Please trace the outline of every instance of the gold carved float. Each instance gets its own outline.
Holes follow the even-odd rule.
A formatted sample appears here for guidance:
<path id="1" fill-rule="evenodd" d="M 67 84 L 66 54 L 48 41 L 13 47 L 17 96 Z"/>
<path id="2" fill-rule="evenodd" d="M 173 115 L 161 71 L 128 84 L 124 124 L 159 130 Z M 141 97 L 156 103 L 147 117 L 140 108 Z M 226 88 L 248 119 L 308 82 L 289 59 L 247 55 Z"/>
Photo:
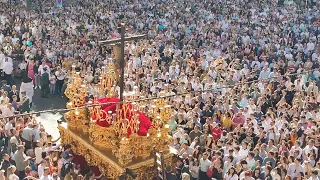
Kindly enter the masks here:
<path id="1" fill-rule="evenodd" d="M 116 112 L 105 112 L 101 106 L 95 102 L 103 93 L 103 97 L 110 98 L 114 97 L 117 93 L 116 92 L 117 79 L 115 66 L 110 64 L 102 68 L 100 82 L 97 86 L 97 94 L 93 94 L 93 99 L 87 100 L 88 96 L 88 87 L 87 82 L 81 78 L 78 72 L 76 72 L 74 67 L 73 75 L 69 84 L 65 92 L 70 101 L 66 104 L 70 111 L 65 113 L 64 117 L 68 123 L 58 125 L 63 144 L 70 144 L 75 153 L 84 156 L 89 165 L 98 167 L 102 174 L 112 179 L 116 179 L 128 168 L 138 175 L 138 179 L 154 179 L 154 163 L 153 148 L 156 147 L 157 151 L 162 151 L 170 164 L 169 146 L 172 142 L 172 138 L 169 134 L 169 126 L 166 124 L 172 115 L 171 107 L 167 105 L 166 99 L 158 99 L 146 102 L 139 100 L 138 96 L 137 88 L 133 88 L 133 92 L 125 94 L 125 101 L 116 105 Z M 145 136 L 138 135 L 139 125 L 140 121 L 138 111 L 143 113 L 152 119 L 152 125 Z M 105 121 L 110 125 L 107 127 L 102 127 L 96 123 L 100 121 Z M 128 114 L 131 118 L 130 120 L 126 119 Z M 131 134 L 128 133 L 130 129 Z"/>

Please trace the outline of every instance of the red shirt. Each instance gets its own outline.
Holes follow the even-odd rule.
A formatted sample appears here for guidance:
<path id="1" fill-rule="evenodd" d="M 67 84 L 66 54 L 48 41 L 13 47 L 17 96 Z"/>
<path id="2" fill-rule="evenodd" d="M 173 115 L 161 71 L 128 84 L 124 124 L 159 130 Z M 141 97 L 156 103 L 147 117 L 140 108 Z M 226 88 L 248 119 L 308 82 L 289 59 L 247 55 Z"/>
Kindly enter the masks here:
<path id="1" fill-rule="evenodd" d="M 222 131 L 219 127 L 214 127 L 216 128 L 212 128 L 212 135 L 214 140 L 217 140 L 221 137 Z"/>

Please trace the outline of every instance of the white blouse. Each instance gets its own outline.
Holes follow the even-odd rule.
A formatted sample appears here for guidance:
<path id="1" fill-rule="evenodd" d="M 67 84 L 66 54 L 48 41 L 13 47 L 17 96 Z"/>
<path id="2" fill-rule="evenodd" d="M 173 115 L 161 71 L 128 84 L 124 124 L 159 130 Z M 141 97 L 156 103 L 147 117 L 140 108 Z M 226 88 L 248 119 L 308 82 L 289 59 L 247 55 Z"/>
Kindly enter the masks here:
<path id="1" fill-rule="evenodd" d="M 9 180 L 19 180 L 19 177 L 17 175 L 13 174 L 12 174 L 10 175 L 9 176 Z"/>
<path id="2" fill-rule="evenodd" d="M 226 173 L 224 177 L 225 179 L 226 180 L 238 180 L 238 176 L 239 175 L 235 174 L 231 176 L 227 174 Z"/>
<path id="3" fill-rule="evenodd" d="M 40 164 L 42 160 L 42 155 L 43 149 L 40 147 L 36 147 L 35 149 L 36 163 L 36 164 Z"/>

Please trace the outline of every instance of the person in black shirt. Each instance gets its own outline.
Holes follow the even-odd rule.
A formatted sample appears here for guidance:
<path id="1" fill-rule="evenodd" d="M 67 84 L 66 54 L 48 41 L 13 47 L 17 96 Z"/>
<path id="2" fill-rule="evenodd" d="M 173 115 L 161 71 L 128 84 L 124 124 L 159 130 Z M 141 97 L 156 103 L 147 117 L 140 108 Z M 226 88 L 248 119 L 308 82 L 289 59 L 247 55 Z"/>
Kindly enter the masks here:
<path id="1" fill-rule="evenodd" d="M 270 165 L 266 165 L 264 168 L 264 172 L 262 173 L 264 177 L 263 179 L 268 180 L 272 180 L 271 172 L 272 168 Z"/>
<path id="2" fill-rule="evenodd" d="M 17 102 L 19 102 L 20 101 L 19 92 L 16 88 L 16 87 L 17 86 L 13 85 L 11 90 L 8 94 L 9 100 L 10 98 L 10 104 L 13 100 L 13 99 L 14 94 L 17 98 Z"/>
<path id="3" fill-rule="evenodd" d="M 295 86 L 293 85 L 291 85 L 289 89 L 288 88 L 288 92 L 287 90 L 285 96 L 286 102 L 290 105 L 292 105 L 292 101 L 296 92 L 294 89 Z"/>
<path id="4" fill-rule="evenodd" d="M 40 49 L 38 52 L 37 50 L 37 53 L 35 57 L 36 60 L 38 61 L 42 61 L 43 57 L 42 52 Z"/>
<path id="5" fill-rule="evenodd" d="M 40 87 L 40 77 L 39 72 L 38 72 L 40 64 L 39 66 L 39 60 L 36 60 L 34 65 L 33 68 L 35 79 L 35 87 L 38 88 Z"/>
<path id="6" fill-rule="evenodd" d="M 2 161 L 0 165 L 2 171 L 3 169 L 5 172 L 5 177 L 7 174 L 7 170 L 9 166 L 10 168 L 11 164 L 9 158 L 11 157 L 9 155 L 5 153 L 5 154 L 2 155 L 3 160 Z"/>
<path id="7" fill-rule="evenodd" d="M 166 168 L 166 179 L 169 180 L 177 180 L 177 176 L 172 170 L 170 165 L 169 164 Z"/>
<path id="8" fill-rule="evenodd" d="M 209 105 L 207 105 L 209 104 L 205 105 L 205 109 L 201 112 L 202 115 L 200 119 L 201 124 L 205 124 L 207 118 L 208 118 L 212 117 L 213 113 L 210 109 Z"/>

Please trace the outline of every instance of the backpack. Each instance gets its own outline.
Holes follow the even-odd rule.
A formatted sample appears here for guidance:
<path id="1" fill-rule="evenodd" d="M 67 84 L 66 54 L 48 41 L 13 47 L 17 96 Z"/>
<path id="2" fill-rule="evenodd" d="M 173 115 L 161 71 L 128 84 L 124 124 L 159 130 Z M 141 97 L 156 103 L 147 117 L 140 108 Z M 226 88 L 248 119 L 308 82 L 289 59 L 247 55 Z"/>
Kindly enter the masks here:
<path id="1" fill-rule="evenodd" d="M 61 169 L 61 176 L 64 177 L 69 173 L 70 169 L 72 169 L 72 164 L 73 163 L 69 162 L 65 164 L 64 164 Z"/>

